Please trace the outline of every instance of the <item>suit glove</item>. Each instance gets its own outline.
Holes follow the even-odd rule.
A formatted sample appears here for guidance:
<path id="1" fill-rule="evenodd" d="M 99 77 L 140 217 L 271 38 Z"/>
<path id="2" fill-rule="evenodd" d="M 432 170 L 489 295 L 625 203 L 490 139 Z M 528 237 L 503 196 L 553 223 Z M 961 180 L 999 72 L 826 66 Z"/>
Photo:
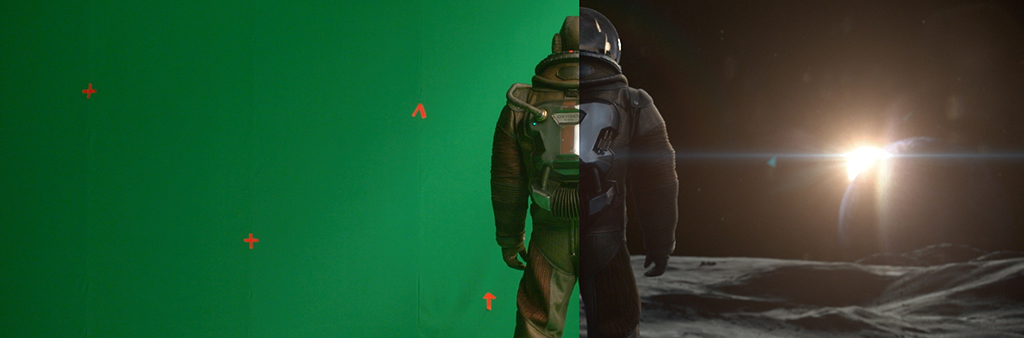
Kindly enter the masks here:
<path id="1" fill-rule="evenodd" d="M 497 236 L 497 243 L 501 246 L 502 258 L 509 267 L 519 270 L 525 270 L 526 267 L 523 262 L 516 257 L 520 256 L 524 261 L 528 261 L 526 248 L 524 244 L 525 240 L 525 234 L 520 234 L 515 236 Z"/>
<path id="2" fill-rule="evenodd" d="M 648 268 L 653 262 L 654 267 L 644 273 L 645 276 L 650 277 L 656 277 L 664 274 L 667 268 L 667 263 L 669 259 L 669 256 L 665 256 L 657 257 L 647 256 L 645 261 L 644 268 Z"/>

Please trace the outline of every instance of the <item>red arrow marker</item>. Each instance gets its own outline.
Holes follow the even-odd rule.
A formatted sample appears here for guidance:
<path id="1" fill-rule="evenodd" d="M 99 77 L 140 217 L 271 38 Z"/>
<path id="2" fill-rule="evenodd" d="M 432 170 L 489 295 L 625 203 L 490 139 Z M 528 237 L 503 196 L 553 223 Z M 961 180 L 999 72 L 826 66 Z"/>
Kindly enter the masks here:
<path id="1" fill-rule="evenodd" d="M 426 118 L 426 115 L 425 110 L 422 104 L 423 103 L 418 103 L 418 104 L 412 115 L 414 117 L 417 115 L 415 114 L 422 112 L 422 114 L 421 118 Z"/>
<path id="2" fill-rule="evenodd" d="M 483 298 L 487 300 L 487 310 L 489 310 L 489 312 L 492 308 L 491 304 L 491 300 L 495 299 L 496 297 L 492 294 L 488 292 L 488 293 L 485 294 Z"/>

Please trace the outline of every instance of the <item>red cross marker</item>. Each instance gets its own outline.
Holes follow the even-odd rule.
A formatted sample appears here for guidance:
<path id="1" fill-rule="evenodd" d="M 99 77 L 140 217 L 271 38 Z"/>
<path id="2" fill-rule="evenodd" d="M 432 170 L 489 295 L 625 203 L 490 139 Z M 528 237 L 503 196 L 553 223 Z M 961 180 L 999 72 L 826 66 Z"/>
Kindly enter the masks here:
<path id="1" fill-rule="evenodd" d="M 243 241 L 248 242 L 250 246 L 250 249 L 253 249 L 253 243 L 260 241 L 257 239 L 253 238 L 253 234 L 251 232 L 248 239 L 243 239 Z"/>
<path id="2" fill-rule="evenodd" d="M 87 99 L 91 97 L 91 94 L 96 92 L 96 90 L 92 89 L 92 86 L 90 82 L 89 84 L 89 88 L 85 90 L 82 91 L 82 92 L 87 94 Z"/>

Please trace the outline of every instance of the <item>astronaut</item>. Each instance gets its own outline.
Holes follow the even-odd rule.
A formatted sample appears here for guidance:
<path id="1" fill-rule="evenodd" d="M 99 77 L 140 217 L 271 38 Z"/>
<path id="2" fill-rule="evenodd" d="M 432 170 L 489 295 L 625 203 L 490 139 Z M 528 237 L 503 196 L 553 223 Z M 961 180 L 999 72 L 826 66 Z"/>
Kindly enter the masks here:
<path id="1" fill-rule="evenodd" d="M 675 170 L 675 153 L 669 142 L 664 121 L 649 95 L 643 89 L 630 88 L 619 64 L 621 44 L 615 28 L 607 18 L 595 10 L 580 7 L 580 113 L 583 117 L 580 126 L 580 251 L 579 284 L 587 322 L 588 338 L 639 337 L 640 302 L 625 241 L 626 207 L 633 209 L 635 218 L 632 223 L 641 225 L 646 256 L 644 267 L 654 266 L 644 274 L 650 278 L 665 273 L 668 260 L 675 247 L 675 229 L 677 221 L 678 179 Z"/>
<path id="2" fill-rule="evenodd" d="M 552 53 L 536 66 L 531 85 L 514 84 L 506 94 L 508 103 L 501 111 L 494 134 L 491 170 L 491 191 L 497 238 L 505 263 L 510 267 L 524 271 L 518 291 L 515 337 L 561 337 L 569 301 L 578 278 L 579 236 L 579 194 L 578 190 L 580 161 L 579 64 L 579 16 L 568 16 L 561 29 L 553 38 Z M 525 249 L 525 217 L 528 204 L 533 226 L 529 250 Z"/>

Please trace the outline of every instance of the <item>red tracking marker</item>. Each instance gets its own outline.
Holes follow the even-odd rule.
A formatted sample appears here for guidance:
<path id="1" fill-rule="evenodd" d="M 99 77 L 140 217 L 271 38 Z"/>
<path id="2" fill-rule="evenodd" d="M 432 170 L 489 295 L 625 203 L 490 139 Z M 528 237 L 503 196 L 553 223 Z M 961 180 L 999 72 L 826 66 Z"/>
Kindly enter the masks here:
<path id="1" fill-rule="evenodd" d="M 92 86 L 90 82 L 89 84 L 89 88 L 85 90 L 82 90 L 82 92 L 87 94 L 87 99 L 91 97 L 91 94 L 96 92 L 96 90 L 92 89 Z"/>
<path id="2" fill-rule="evenodd" d="M 488 293 L 485 294 L 483 298 L 487 300 L 487 309 L 489 312 L 492 308 L 491 303 L 492 300 L 496 298 L 494 295 L 488 292 Z"/>
<path id="3" fill-rule="evenodd" d="M 418 103 L 418 104 L 412 115 L 414 117 L 417 115 L 415 114 L 422 112 L 422 114 L 421 118 L 426 118 L 426 115 L 425 110 L 422 104 L 423 103 Z"/>
<path id="4" fill-rule="evenodd" d="M 257 239 L 253 238 L 253 234 L 251 232 L 248 239 L 243 239 L 243 241 L 248 242 L 250 246 L 250 249 L 253 249 L 253 243 L 260 241 Z"/>

